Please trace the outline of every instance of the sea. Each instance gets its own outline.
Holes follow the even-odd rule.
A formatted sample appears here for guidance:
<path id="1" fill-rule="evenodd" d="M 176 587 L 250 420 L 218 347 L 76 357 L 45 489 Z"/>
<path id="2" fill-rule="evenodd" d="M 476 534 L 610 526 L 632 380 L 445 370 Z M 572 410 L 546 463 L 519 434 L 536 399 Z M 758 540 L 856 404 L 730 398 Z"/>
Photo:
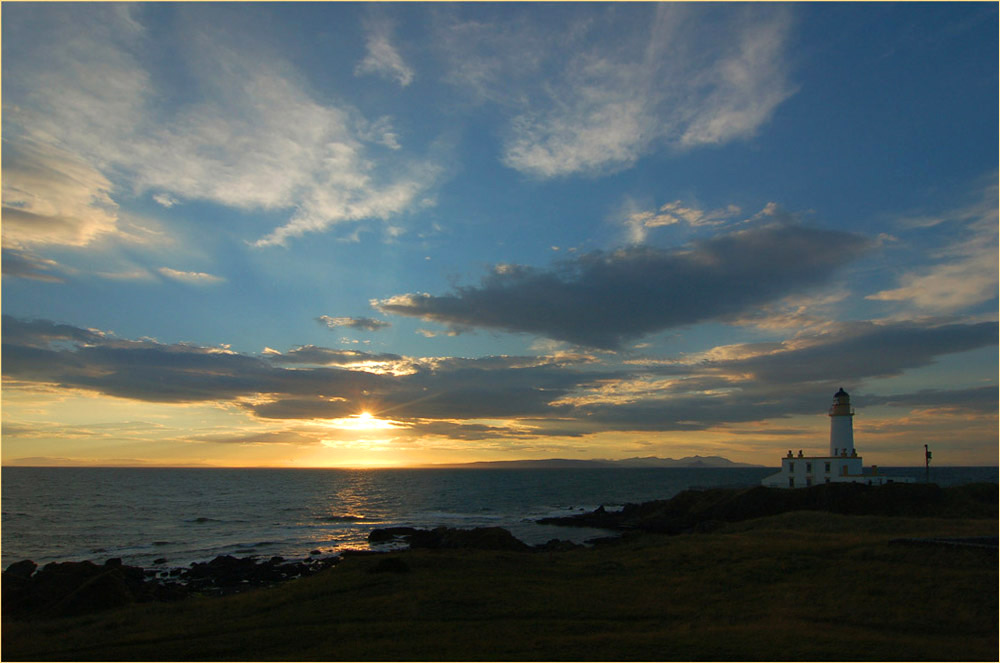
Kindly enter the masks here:
<path id="1" fill-rule="evenodd" d="M 2 568 L 26 558 L 37 562 L 122 559 L 124 563 L 155 570 L 180 567 L 222 556 L 299 559 L 317 555 L 333 555 L 345 549 L 384 549 L 394 544 L 368 546 L 367 535 L 373 529 L 393 526 L 466 528 L 500 526 L 532 546 L 555 538 L 580 542 L 610 534 L 601 530 L 537 524 L 539 518 L 572 514 L 671 497 L 688 488 L 754 486 L 777 469 L 758 467 L 720 468 L 436 469 L 307 469 L 2 467 L 1 534 Z M 942 486 L 999 479 L 997 467 L 932 467 L 930 480 Z M 884 473 L 925 479 L 925 468 L 884 468 Z"/>

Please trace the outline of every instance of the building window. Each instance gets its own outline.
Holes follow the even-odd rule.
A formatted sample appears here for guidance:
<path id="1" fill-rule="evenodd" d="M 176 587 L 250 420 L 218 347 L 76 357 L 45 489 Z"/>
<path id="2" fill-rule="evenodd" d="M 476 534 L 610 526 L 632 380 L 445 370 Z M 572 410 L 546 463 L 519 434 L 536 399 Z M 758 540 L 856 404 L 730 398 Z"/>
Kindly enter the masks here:
<path id="1" fill-rule="evenodd" d="M 830 473 L 831 471 L 831 464 L 830 462 L 826 462 L 825 465 L 825 473 Z"/>
<path id="2" fill-rule="evenodd" d="M 789 472 L 794 472 L 795 463 L 794 462 L 790 462 L 788 466 L 789 466 Z"/>
<path id="3" fill-rule="evenodd" d="M 830 483 L 830 478 L 828 477 L 825 478 L 825 483 Z"/>
<path id="4" fill-rule="evenodd" d="M 794 488 L 795 486 L 795 481 L 794 477 L 789 477 L 789 488 Z"/>
<path id="5" fill-rule="evenodd" d="M 811 473 L 812 471 L 812 464 L 813 463 L 810 462 L 806 463 L 806 471 L 807 473 Z"/>
<path id="6" fill-rule="evenodd" d="M 807 476 L 806 481 L 806 485 L 808 486 L 812 486 L 813 484 L 812 478 L 811 476 Z"/>

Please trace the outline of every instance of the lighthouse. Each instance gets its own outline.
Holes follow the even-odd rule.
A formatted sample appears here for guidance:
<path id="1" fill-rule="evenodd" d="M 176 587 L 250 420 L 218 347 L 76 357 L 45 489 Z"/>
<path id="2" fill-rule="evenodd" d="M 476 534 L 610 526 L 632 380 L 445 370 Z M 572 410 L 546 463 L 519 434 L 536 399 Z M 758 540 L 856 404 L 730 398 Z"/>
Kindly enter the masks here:
<path id="1" fill-rule="evenodd" d="M 867 473 L 863 467 L 863 458 L 858 455 L 854 445 L 853 426 L 854 411 L 851 405 L 849 394 L 841 387 L 835 395 L 828 413 L 830 418 L 829 454 L 825 456 L 807 455 L 800 449 L 796 456 L 791 449 L 782 459 L 780 471 L 761 480 L 761 484 L 768 487 L 787 488 L 805 488 L 821 483 L 861 483 L 869 485 L 881 485 L 898 482 L 913 482 L 912 477 L 894 477 L 879 473 L 875 465 Z"/>
<path id="2" fill-rule="evenodd" d="M 850 404 L 850 395 L 841 387 L 834 397 L 834 401 L 829 411 L 830 421 L 830 450 L 829 454 L 831 457 L 844 456 L 856 456 L 853 433 L 853 421 L 854 411 Z"/>

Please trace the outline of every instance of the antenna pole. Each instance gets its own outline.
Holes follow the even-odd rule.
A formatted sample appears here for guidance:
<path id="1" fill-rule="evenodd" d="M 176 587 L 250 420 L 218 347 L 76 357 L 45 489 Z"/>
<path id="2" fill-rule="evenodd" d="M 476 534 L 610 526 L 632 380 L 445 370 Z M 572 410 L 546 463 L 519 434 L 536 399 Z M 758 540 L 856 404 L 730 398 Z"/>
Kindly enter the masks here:
<path id="1" fill-rule="evenodd" d="M 929 484 L 929 464 L 932 457 L 932 453 L 929 449 L 927 444 L 925 444 L 925 482 Z"/>

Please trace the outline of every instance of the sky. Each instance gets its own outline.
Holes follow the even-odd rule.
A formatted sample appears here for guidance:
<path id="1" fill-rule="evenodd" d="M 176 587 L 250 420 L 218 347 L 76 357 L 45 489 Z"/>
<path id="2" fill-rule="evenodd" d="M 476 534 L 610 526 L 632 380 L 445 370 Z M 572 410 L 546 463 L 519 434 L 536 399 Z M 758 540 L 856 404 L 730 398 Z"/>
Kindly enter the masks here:
<path id="1" fill-rule="evenodd" d="M 998 465 L 998 7 L 996 3 L 6 3 L 2 4 L 2 464 L 11 465 L 383 467 L 516 459 L 720 456 L 739 462 L 778 466 L 787 449 L 826 453 L 832 397 L 841 386 L 852 395 L 856 447 L 868 465 L 922 466 L 927 443 L 937 465 Z"/>

